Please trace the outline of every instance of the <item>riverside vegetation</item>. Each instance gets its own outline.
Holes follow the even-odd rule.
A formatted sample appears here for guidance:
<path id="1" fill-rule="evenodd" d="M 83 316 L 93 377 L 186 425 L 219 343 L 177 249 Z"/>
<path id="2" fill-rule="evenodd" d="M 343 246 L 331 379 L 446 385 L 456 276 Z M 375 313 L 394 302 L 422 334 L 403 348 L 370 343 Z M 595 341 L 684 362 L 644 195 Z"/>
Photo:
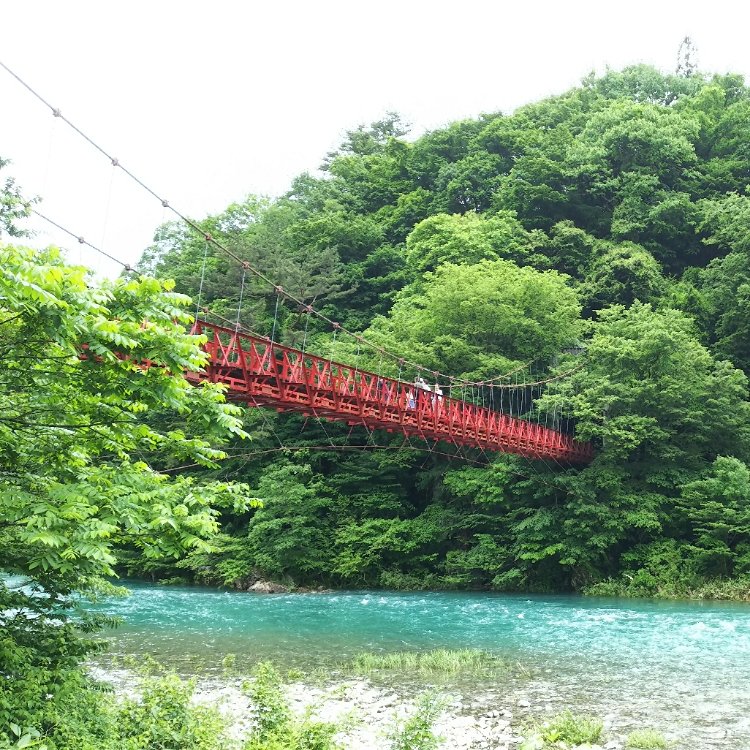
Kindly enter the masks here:
<path id="1" fill-rule="evenodd" d="M 639 65 L 586 80 L 565 94 L 501 114 L 458 122 L 410 141 L 397 115 L 350 132 L 317 176 L 302 174 L 277 201 L 250 197 L 200 225 L 299 297 L 392 351 L 453 376 L 479 381 L 517 370 L 542 378 L 571 373 L 519 399 L 596 446 L 596 459 L 586 468 L 534 465 L 513 456 L 477 457 L 482 466 L 401 450 L 349 452 L 319 447 L 347 443 L 347 429 L 228 405 L 216 386 L 189 387 L 180 374 L 204 364 L 197 340 L 187 335 L 191 294 L 218 313 L 237 316 L 241 271 L 181 225 L 164 224 L 140 262 L 143 277 L 94 282 L 84 268 L 68 265 L 54 248 L 36 252 L 23 246 L 23 219 L 29 208 L 10 177 L 2 185 L 0 226 L 13 243 L 0 245 L 0 343 L 5 374 L 0 383 L 0 569 L 11 575 L 0 583 L 0 742 L 14 747 L 106 748 L 128 723 L 100 709 L 104 696 L 80 669 L 102 620 L 81 610 L 76 597 L 107 594 L 104 579 L 118 572 L 242 587 L 259 576 L 304 586 L 454 588 L 750 598 L 750 421 L 746 374 L 750 367 L 750 196 L 750 90 L 738 75 L 705 76 L 691 69 L 673 76 Z M 240 311 L 241 323 L 297 345 L 375 370 L 382 364 L 250 279 Z M 172 747 L 201 747 L 204 716 L 186 719 L 182 688 L 166 685 L 153 699 L 198 737 L 171 736 Z M 134 727 L 143 726 L 141 708 L 123 706 Z M 140 358 L 160 364 L 143 371 L 133 363 Z"/>

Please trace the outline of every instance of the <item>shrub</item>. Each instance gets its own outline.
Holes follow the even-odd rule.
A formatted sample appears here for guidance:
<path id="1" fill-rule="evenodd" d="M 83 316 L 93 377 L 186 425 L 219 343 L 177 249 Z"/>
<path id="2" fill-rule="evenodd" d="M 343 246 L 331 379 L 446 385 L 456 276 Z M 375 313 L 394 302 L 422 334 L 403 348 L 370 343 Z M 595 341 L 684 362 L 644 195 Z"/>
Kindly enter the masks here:
<path id="1" fill-rule="evenodd" d="M 229 745 L 223 720 L 215 709 L 190 704 L 194 689 L 194 682 L 181 680 L 177 675 L 169 674 L 162 677 L 145 680 L 141 697 L 125 701 L 118 711 L 117 720 L 117 729 L 121 743 L 118 747 L 125 750 L 225 750 Z"/>
<path id="2" fill-rule="evenodd" d="M 23 728 L 12 722 L 9 727 L 10 733 L 9 735 L 10 739 L 0 739 L 0 750 L 19 750 L 22 748 L 37 748 L 37 750 L 47 750 L 47 746 L 44 742 L 39 731 L 33 728 Z"/>
<path id="3" fill-rule="evenodd" d="M 415 710 L 409 717 L 395 725 L 388 737 L 389 743 L 388 750 L 435 750 L 442 742 L 442 738 L 436 735 L 433 730 L 433 725 L 443 710 L 445 702 L 433 693 L 425 693 L 418 698 Z"/>
<path id="4" fill-rule="evenodd" d="M 254 722 L 254 731 L 245 746 L 245 750 L 338 750 L 339 746 L 333 741 L 338 729 L 336 724 L 314 720 L 309 712 L 302 719 L 295 719 L 283 693 L 282 677 L 270 662 L 263 662 L 256 666 L 253 680 L 245 685 L 245 691 L 252 701 L 251 712 Z"/>
<path id="5" fill-rule="evenodd" d="M 578 716 L 569 711 L 564 711 L 541 726 L 539 732 L 544 743 L 556 743 L 563 742 L 569 745 L 578 745 L 586 743 L 596 744 L 601 737 L 603 729 L 603 722 L 595 717 L 583 716 Z"/>
<path id="6" fill-rule="evenodd" d="M 253 681 L 246 684 L 245 690 L 252 702 L 251 713 L 254 723 L 254 738 L 263 742 L 280 733 L 287 728 L 291 720 L 291 712 L 283 694 L 281 677 L 273 665 L 269 662 L 261 662 L 255 668 Z"/>
<path id="7" fill-rule="evenodd" d="M 652 729 L 641 729 L 633 732 L 628 736 L 625 747 L 640 750 L 664 750 L 668 748 L 669 744 L 662 734 Z"/>
<path id="8" fill-rule="evenodd" d="M 9 590 L 0 585 L 0 608 L 6 617 L 0 617 L 0 747 L 43 747 L 49 750 L 97 750 L 108 747 L 113 728 L 110 701 L 97 684 L 87 676 L 79 666 L 79 662 L 93 649 L 92 645 L 71 622 L 63 620 L 52 627 L 52 613 L 47 606 L 48 598 L 25 596 L 22 592 Z M 80 626 L 88 628 L 91 623 L 83 617 Z M 26 616 L 35 610 L 39 612 L 39 617 Z"/>

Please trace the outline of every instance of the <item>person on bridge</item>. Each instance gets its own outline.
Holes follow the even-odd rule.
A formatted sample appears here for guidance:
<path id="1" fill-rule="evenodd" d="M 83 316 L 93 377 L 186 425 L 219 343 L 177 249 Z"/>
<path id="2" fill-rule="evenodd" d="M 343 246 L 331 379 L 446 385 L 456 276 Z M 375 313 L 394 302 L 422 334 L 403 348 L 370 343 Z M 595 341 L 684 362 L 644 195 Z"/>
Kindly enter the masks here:
<path id="1" fill-rule="evenodd" d="M 427 391 L 431 391 L 431 388 L 421 376 L 418 376 L 415 380 L 414 384 L 416 388 L 422 390 Z"/>
<path id="2" fill-rule="evenodd" d="M 416 401 L 415 394 L 413 390 L 409 389 L 406 393 L 407 399 L 407 409 L 412 410 L 416 408 Z"/>
<path id="3" fill-rule="evenodd" d="M 417 390 L 417 403 L 426 403 L 427 398 L 426 393 L 432 393 L 432 390 L 425 380 L 421 376 L 417 376 L 414 383 L 415 387 Z"/>

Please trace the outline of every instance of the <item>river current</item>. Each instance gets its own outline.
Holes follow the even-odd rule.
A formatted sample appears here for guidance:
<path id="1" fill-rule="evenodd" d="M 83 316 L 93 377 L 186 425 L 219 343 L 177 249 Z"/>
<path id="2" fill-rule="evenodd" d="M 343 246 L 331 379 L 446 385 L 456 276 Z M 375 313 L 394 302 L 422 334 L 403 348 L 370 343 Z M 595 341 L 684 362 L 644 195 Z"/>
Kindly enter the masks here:
<path id="1" fill-rule="evenodd" d="M 364 591 L 323 594 L 259 595 L 183 587 L 162 587 L 130 584 L 130 597 L 109 600 L 100 608 L 123 619 L 123 623 L 111 636 L 111 652 L 117 655 L 150 655 L 184 673 L 219 674 L 223 656 L 234 653 L 241 668 L 263 658 L 305 670 L 320 667 L 332 671 L 361 651 L 396 651 L 441 648 L 477 648 L 495 653 L 518 665 L 521 676 L 503 685 L 463 685 L 463 690 L 481 690 L 512 691 L 512 701 L 551 712 L 566 708 L 596 714 L 624 727 L 651 726 L 691 739 L 689 747 L 721 747 L 750 750 L 750 606 L 726 603 L 660 602 L 556 596 L 505 595 L 480 593 L 397 593 Z"/>

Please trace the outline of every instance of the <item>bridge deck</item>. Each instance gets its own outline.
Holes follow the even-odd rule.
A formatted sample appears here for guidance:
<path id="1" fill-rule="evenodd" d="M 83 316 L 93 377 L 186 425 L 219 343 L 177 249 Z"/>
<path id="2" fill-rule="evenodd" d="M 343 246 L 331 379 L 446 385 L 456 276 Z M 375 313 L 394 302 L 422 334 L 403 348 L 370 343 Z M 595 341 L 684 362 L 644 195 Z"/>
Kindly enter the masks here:
<path id="1" fill-rule="evenodd" d="M 304 414 L 426 439 L 447 441 L 458 445 L 516 454 L 531 458 L 547 458 L 569 463 L 589 463 L 593 456 L 592 447 L 558 431 L 467 402 L 416 388 L 413 384 L 379 375 L 274 343 L 268 340 L 202 321 L 197 321 L 193 332 L 206 335 L 208 340 L 204 347 L 210 358 L 204 373 L 190 373 L 189 378 L 194 381 L 206 380 L 225 384 L 233 399 L 243 401 L 252 406 L 271 406 L 280 411 L 293 411 Z"/>

